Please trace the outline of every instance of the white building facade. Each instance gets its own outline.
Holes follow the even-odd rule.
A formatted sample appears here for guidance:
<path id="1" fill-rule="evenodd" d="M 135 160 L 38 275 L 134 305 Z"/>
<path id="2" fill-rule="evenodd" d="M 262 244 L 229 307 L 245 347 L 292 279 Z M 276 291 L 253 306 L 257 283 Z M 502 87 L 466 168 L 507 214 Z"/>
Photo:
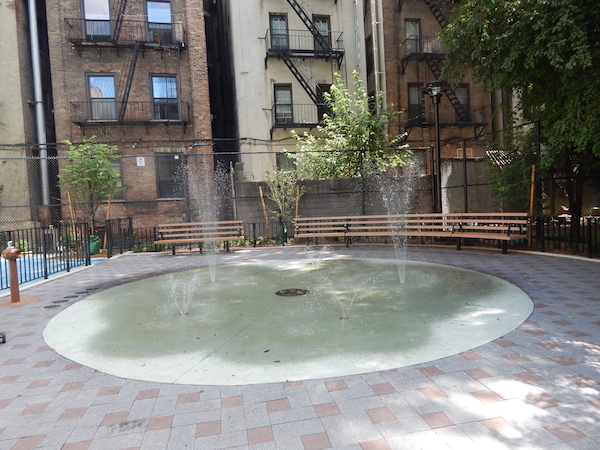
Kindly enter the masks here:
<path id="1" fill-rule="evenodd" d="M 356 70 L 366 82 L 365 45 L 363 13 L 363 0 L 229 0 L 230 22 L 233 67 L 237 102 L 236 106 L 242 164 L 238 166 L 238 180 L 243 169 L 243 178 L 247 180 L 263 180 L 265 172 L 286 165 L 281 155 L 285 150 L 294 151 L 296 142 L 289 136 L 292 129 L 299 134 L 315 132 L 325 110 L 323 95 L 333 82 L 334 73 L 338 73 L 346 83 L 351 82 L 351 73 Z"/>

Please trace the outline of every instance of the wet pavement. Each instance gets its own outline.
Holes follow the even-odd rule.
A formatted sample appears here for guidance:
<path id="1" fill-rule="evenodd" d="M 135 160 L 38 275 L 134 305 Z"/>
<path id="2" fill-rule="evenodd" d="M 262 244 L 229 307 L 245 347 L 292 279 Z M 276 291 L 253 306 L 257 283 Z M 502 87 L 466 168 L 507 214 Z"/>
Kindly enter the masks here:
<path id="1" fill-rule="evenodd" d="M 312 449 L 331 448 L 342 449 L 600 449 L 600 263 L 596 260 L 545 254 L 492 250 L 410 247 L 407 259 L 452 265 L 490 274 L 512 283 L 525 291 L 534 302 L 534 311 L 524 323 L 502 337 L 454 355 L 416 365 L 347 376 L 245 385 L 188 385 L 133 380 L 103 373 L 62 357 L 45 344 L 42 334 L 49 321 L 71 304 L 110 287 L 156 275 L 206 266 L 207 254 L 126 254 L 22 290 L 21 298 L 39 300 L 14 306 L 0 307 L 0 331 L 7 333 L 7 342 L 0 345 L 0 449 L 185 449 L 251 448 Z M 302 258 L 304 248 L 288 246 L 238 250 L 218 254 L 217 264 Z M 394 259 L 394 250 L 384 246 L 333 247 L 338 256 Z"/>

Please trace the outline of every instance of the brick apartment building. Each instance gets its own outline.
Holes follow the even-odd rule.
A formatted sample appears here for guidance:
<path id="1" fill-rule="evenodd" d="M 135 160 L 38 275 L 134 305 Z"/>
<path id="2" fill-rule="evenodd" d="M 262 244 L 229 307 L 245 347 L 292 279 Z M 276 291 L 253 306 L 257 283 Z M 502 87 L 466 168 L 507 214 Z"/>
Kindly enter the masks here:
<path id="1" fill-rule="evenodd" d="M 450 17 L 455 2 L 447 0 L 260 0 L 28 0 L 35 5 L 43 44 L 45 71 L 42 76 L 50 140 L 59 144 L 49 149 L 65 157 L 64 139 L 77 144 L 94 135 L 99 142 L 119 146 L 122 191 L 110 204 L 110 217 L 133 217 L 135 226 L 151 226 L 168 221 L 184 221 L 199 218 L 200 199 L 214 189 L 213 180 L 217 160 L 223 161 L 226 170 L 237 165 L 236 180 L 262 181 L 265 172 L 281 166 L 283 150 L 295 148 L 289 131 L 314 131 L 324 110 L 323 96 L 337 71 L 347 82 L 353 70 L 361 74 L 370 95 L 382 90 L 385 102 L 406 111 L 390 129 L 391 135 L 406 132 L 406 144 L 421 149 L 424 171 L 436 178 L 434 108 L 425 87 L 439 78 L 444 52 L 435 38 Z M 439 106 L 442 162 L 463 157 L 462 139 L 469 139 L 464 152 L 471 162 L 484 155 L 482 146 L 473 137 L 492 130 L 491 115 L 496 97 L 468 76 L 457 85 L 444 85 Z M 25 33 L 26 0 L 18 1 L 22 15 L 17 17 L 17 36 Z M 21 69 L 29 67 L 25 52 L 12 58 Z M 37 142 L 26 124 L 29 135 L 23 134 L 23 142 Z M 98 220 L 107 216 L 107 204 L 98 212 Z M 68 202 L 65 189 L 54 197 L 61 196 L 63 205 Z M 70 208 L 62 207 L 62 218 L 69 218 Z M 33 121 L 31 110 L 21 115 Z M 31 155 L 36 156 L 38 147 L 32 146 Z"/>
<path id="2" fill-rule="evenodd" d="M 99 142 L 118 146 L 121 157 L 119 163 L 123 190 L 111 203 L 111 217 L 133 217 L 135 224 L 150 226 L 169 220 L 188 220 L 190 194 L 185 190 L 191 178 L 211 178 L 213 163 L 211 141 L 212 137 L 204 6 L 203 1 L 169 0 L 48 0 L 46 5 L 57 143 L 68 140 L 76 144 L 94 135 Z M 66 146 L 58 144 L 58 156 L 65 156 Z M 105 215 L 102 209 L 97 216 Z M 69 213 L 65 207 L 63 216 Z"/>
<path id="3" fill-rule="evenodd" d="M 437 165 L 435 152 L 436 132 L 435 106 L 429 89 L 430 83 L 440 80 L 445 51 L 436 37 L 447 23 L 457 2 L 453 0 L 379 0 L 365 2 L 365 15 L 367 47 L 373 49 L 368 60 L 368 85 L 371 91 L 383 90 L 386 102 L 405 112 L 390 129 L 391 134 L 406 133 L 406 142 L 410 147 L 427 149 L 422 155 L 422 163 L 435 182 L 441 183 L 440 172 L 446 169 L 451 172 L 452 161 L 465 157 L 473 163 L 484 156 L 483 140 L 477 140 L 478 136 L 491 132 L 493 128 L 502 129 L 501 117 L 492 124 L 492 112 L 500 102 L 498 92 L 490 92 L 486 85 L 474 81 L 468 71 L 460 82 L 455 84 L 445 83 L 441 85 L 438 107 L 439 116 L 440 170 L 436 169 Z M 483 165 L 480 161 L 470 167 L 478 166 L 473 176 L 481 177 Z"/>

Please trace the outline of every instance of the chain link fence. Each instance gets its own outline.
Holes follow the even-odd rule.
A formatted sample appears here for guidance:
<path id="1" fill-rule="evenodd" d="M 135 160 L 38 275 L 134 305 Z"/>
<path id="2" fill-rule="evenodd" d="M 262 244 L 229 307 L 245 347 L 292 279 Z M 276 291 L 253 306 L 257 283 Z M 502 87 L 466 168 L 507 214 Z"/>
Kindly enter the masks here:
<path id="1" fill-rule="evenodd" d="M 101 204 L 96 215 L 97 234 L 101 237 L 103 247 L 115 252 L 125 249 L 150 250 L 156 237 L 156 227 L 163 223 L 238 219 L 245 222 L 244 234 L 256 243 L 275 239 L 281 231 L 281 224 L 277 217 L 276 208 L 264 179 L 265 174 L 278 168 L 289 169 L 289 161 L 283 153 L 259 151 L 208 153 L 189 153 L 203 150 L 188 143 L 181 146 L 176 145 L 156 147 L 152 154 L 147 146 L 140 154 L 122 156 L 116 163 L 121 176 L 119 193 Z M 412 149 L 413 165 L 409 168 L 375 176 L 356 178 L 317 180 L 301 180 L 304 192 L 295 199 L 292 216 L 312 217 L 338 215 L 384 214 L 405 212 L 424 213 L 433 211 L 433 149 L 429 147 Z M 42 203 L 41 164 L 38 158 L 3 157 L 0 151 L 0 231 L 55 227 L 85 219 L 77 202 L 69 202 L 68 191 L 57 186 L 60 167 L 68 161 L 64 158 L 48 158 L 50 205 Z M 486 160 L 458 152 L 455 158 L 444 158 L 441 163 L 441 193 L 443 212 L 486 212 L 499 210 L 501 206 L 495 199 L 488 181 Z M 565 188 L 569 180 L 554 178 L 537 181 L 534 191 L 540 206 L 534 212 L 534 217 L 552 217 L 557 226 L 569 227 L 569 231 L 551 232 L 548 226 L 540 227 L 534 243 L 544 241 L 547 249 L 550 242 L 563 241 L 565 236 L 575 236 L 570 241 L 597 239 L 593 233 L 578 238 L 580 227 L 570 220 L 570 212 L 563 209 L 569 204 Z M 600 196 L 591 184 L 584 182 L 582 215 L 591 217 L 598 213 Z M 294 237 L 291 224 L 284 224 L 287 230 L 286 238 Z"/>

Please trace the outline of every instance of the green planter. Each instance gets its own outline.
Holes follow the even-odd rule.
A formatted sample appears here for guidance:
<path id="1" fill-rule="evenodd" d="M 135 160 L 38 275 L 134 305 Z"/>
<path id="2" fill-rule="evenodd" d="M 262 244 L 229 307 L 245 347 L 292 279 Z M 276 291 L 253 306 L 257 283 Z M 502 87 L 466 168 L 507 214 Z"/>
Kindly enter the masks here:
<path id="1" fill-rule="evenodd" d="M 99 236 L 90 236 L 89 244 L 90 246 L 90 255 L 94 255 L 99 253 L 100 252 L 101 240 Z"/>

